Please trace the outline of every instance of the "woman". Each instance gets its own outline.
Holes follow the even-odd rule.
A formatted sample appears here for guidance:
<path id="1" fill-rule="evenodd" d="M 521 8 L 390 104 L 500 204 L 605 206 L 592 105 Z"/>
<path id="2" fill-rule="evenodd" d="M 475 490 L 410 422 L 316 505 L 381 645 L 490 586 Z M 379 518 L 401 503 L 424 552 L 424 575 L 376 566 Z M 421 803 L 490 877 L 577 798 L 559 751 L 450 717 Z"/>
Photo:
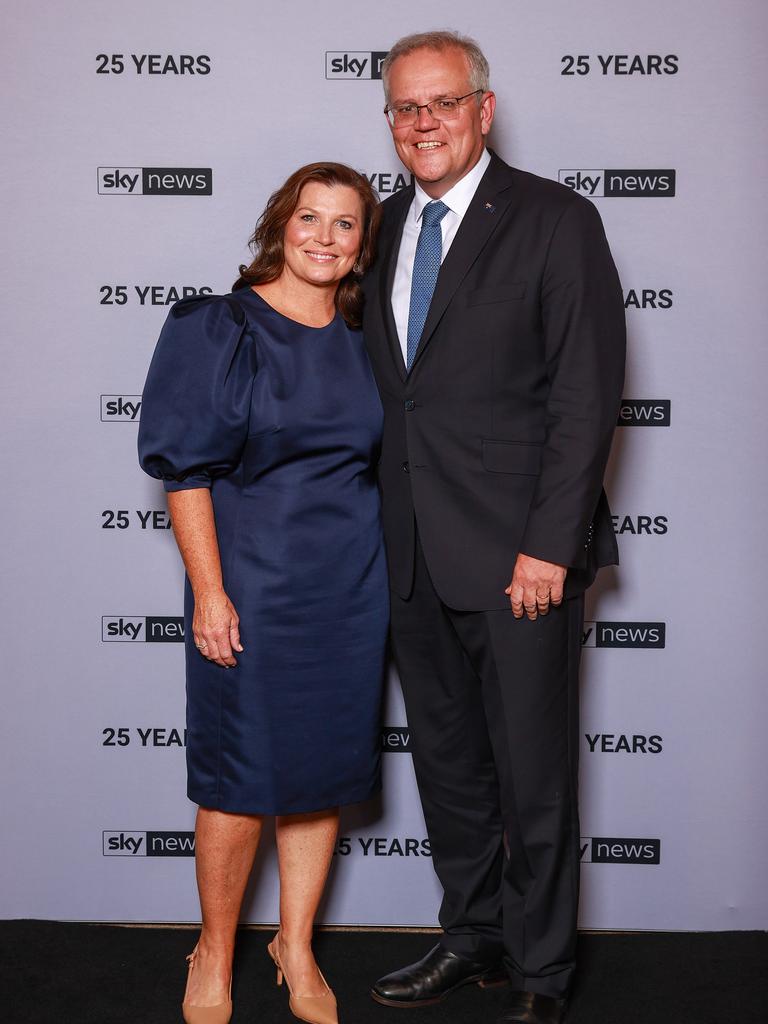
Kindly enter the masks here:
<path id="1" fill-rule="evenodd" d="M 230 1019 L 233 944 L 240 907 L 265 815 L 275 815 L 280 881 L 280 926 L 268 950 L 290 990 L 290 1009 L 299 1020 L 336 1024 L 336 1003 L 311 953 L 312 927 L 335 845 L 339 806 L 368 799 L 379 787 L 378 720 L 388 609 L 388 596 L 375 475 L 383 415 L 360 333 L 361 292 L 357 279 L 371 264 L 380 211 L 366 178 L 343 165 L 328 163 L 301 167 L 270 199 L 251 240 L 255 258 L 228 295 L 199 297 L 175 304 L 163 329 L 144 390 L 139 446 L 142 468 L 165 483 L 175 535 L 186 569 L 187 736 L 188 796 L 199 805 L 196 826 L 196 864 L 203 927 L 190 964 L 182 1012 L 188 1024 L 224 1024 Z"/>

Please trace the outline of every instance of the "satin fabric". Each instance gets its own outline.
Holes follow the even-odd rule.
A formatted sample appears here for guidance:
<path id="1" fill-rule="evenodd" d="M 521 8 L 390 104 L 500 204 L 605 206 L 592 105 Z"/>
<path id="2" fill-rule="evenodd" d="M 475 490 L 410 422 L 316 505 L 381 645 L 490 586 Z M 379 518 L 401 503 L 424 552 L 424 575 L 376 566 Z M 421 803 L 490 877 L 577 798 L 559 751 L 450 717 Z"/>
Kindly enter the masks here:
<path id="1" fill-rule="evenodd" d="M 382 410 L 360 332 L 349 329 L 339 314 L 327 327 L 311 328 L 286 318 L 248 288 L 226 296 L 208 296 L 182 301 L 173 307 L 160 336 L 144 391 L 138 450 L 142 467 L 170 490 L 201 487 L 211 488 L 225 588 L 239 615 L 243 650 L 234 669 L 224 669 L 206 661 L 195 648 L 191 630 L 193 600 L 188 580 L 185 589 L 188 796 L 202 806 L 240 813 L 286 814 L 319 810 L 364 800 L 379 788 L 379 714 L 388 613 L 388 591 L 375 472 L 382 429 Z"/>

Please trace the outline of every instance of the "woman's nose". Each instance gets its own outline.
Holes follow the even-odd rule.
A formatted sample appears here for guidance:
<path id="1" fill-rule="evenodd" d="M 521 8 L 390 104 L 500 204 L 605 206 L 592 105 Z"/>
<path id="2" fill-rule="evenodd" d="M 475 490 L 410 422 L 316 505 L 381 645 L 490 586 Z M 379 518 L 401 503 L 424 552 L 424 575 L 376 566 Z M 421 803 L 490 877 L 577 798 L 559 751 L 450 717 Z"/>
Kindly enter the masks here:
<path id="1" fill-rule="evenodd" d="M 330 223 L 327 224 L 323 223 L 319 223 L 316 232 L 316 239 L 319 244 L 326 245 L 331 245 L 333 242 L 333 237 Z"/>

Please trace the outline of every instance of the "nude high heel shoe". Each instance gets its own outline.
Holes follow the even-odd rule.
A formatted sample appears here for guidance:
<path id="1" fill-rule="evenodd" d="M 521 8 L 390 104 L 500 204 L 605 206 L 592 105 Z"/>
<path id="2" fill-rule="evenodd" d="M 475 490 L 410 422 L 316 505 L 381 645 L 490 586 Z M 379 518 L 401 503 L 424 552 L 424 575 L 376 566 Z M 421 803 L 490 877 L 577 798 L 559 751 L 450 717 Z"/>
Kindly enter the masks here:
<path id="1" fill-rule="evenodd" d="M 289 1008 L 296 1018 L 309 1024 L 338 1024 L 337 1007 L 335 995 L 328 985 L 321 971 L 320 976 L 326 987 L 326 993 L 321 996 L 298 996 L 293 993 L 290 982 L 287 977 L 285 979 L 290 993 Z M 276 941 L 274 940 L 267 947 L 270 956 L 274 962 L 277 969 L 277 985 L 282 985 L 284 974 L 277 951 Z"/>
<path id="2" fill-rule="evenodd" d="M 182 1004 L 183 1021 L 187 1024 L 229 1024 L 232 1014 L 231 987 L 232 983 L 230 978 L 229 995 L 227 1001 L 211 1006 L 200 1006 L 194 1005 L 184 1000 Z M 197 946 L 187 958 L 189 965 L 188 978 L 194 967 L 197 954 Z"/>

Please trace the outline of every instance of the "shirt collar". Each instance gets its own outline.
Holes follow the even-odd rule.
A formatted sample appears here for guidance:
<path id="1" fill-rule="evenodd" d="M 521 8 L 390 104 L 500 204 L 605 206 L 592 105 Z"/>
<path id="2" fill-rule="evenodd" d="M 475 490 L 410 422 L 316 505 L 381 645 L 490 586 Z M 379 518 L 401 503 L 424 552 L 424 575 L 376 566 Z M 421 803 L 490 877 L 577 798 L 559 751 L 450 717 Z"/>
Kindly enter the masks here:
<path id="1" fill-rule="evenodd" d="M 441 201 L 454 213 L 461 219 L 464 215 L 490 162 L 490 154 L 485 148 L 479 159 L 472 169 L 441 197 Z M 433 200 L 416 181 L 415 186 L 415 193 L 411 211 L 413 219 L 418 223 L 426 205 Z"/>

